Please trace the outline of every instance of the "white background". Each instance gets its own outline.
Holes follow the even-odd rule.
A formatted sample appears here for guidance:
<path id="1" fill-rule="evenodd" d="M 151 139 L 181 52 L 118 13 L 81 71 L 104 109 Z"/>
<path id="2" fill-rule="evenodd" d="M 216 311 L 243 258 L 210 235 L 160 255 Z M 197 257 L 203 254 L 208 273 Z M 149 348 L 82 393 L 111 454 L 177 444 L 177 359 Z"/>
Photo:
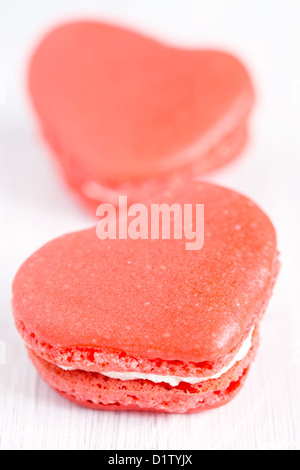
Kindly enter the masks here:
<path id="1" fill-rule="evenodd" d="M 5 449 L 236 449 L 300 449 L 300 294 L 299 276 L 300 254 L 299 246 L 300 234 L 300 7 L 299 0 L 253 0 L 249 2 L 237 0 L 150 0 L 69 0 L 0 0 L 0 78 L 1 276 L 0 337 L 0 448 Z M 14 328 L 10 304 L 12 279 L 21 262 L 45 242 L 61 234 L 91 225 L 95 221 L 81 209 L 59 180 L 47 148 L 39 139 L 35 120 L 28 102 L 25 87 L 25 72 L 28 55 L 34 43 L 45 28 L 62 19 L 82 15 L 109 19 L 130 25 L 164 40 L 188 46 L 214 46 L 234 52 L 243 58 L 252 72 L 258 95 L 255 111 L 251 120 L 251 140 L 244 154 L 231 165 L 210 175 L 210 180 L 240 191 L 252 198 L 268 213 L 277 229 L 282 265 L 281 273 L 261 329 L 261 347 L 244 388 L 234 401 L 220 409 L 185 416 L 147 413 L 99 412 L 77 407 L 55 394 L 38 376 L 28 359 L 23 345 Z"/>

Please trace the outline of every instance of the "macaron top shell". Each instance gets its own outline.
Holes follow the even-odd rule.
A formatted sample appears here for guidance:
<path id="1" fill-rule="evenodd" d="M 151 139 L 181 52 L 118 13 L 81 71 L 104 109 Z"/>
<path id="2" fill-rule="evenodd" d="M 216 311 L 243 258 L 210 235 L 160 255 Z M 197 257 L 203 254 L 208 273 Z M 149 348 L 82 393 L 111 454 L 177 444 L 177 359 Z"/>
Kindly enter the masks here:
<path id="1" fill-rule="evenodd" d="M 268 217 L 251 201 L 238 193 L 213 185 L 190 181 L 188 197 L 185 186 L 160 196 L 160 203 L 205 203 L 205 240 L 203 248 L 197 251 L 185 250 L 185 240 L 98 240 L 95 227 L 84 231 L 68 234 L 48 243 L 29 258 L 20 269 L 15 278 L 13 286 L 13 308 L 16 321 L 22 322 L 30 333 L 51 346 L 61 348 L 85 346 L 153 358 L 199 362 L 204 361 L 213 361 L 227 353 L 239 343 L 246 331 L 255 321 L 270 290 L 277 255 L 275 231 Z"/>
<path id="2" fill-rule="evenodd" d="M 65 24 L 50 32 L 41 42 L 33 55 L 29 70 L 29 89 L 35 107 L 45 127 L 62 153 L 68 154 L 74 165 L 82 166 L 91 179 L 118 183 L 130 179 L 137 179 L 170 171 L 197 159 L 227 133 L 233 131 L 248 114 L 253 104 L 253 89 L 248 73 L 242 64 L 232 55 L 220 51 L 177 48 L 165 45 L 125 28 L 92 21 Z"/>

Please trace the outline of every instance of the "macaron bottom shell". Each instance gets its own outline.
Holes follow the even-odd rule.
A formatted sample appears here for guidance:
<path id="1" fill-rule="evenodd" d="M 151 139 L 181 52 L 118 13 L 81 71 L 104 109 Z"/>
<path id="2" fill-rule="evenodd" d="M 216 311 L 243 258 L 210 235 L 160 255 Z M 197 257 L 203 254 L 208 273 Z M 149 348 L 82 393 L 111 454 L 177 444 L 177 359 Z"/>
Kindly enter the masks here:
<path id="1" fill-rule="evenodd" d="M 257 327 L 253 332 L 252 346 L 245 358 L 240 361 L 218 379 L 212 379 L 193 385 L 182 382 L 175 388 L 165 383 L 154 383 L 148 380 L 128 380 L 124 381 L 107 377 L 100 373 L 88 372 L 81 370 L 66 371 L 42 359 L 32 350 L 28 349 L 29 356 L 41 376 L 56 392 L 79 405 L 100 410 L 133 410 L 156 411 L 172 413 L 187 413 L 206 410 L 224 405 L 233 399 L 242 387 L 257 350 L 260 341 Z"/>
<path id="2" fill-rule="evenodd" d="M 245 119 L 232 131 L 226 135 L 216 144 L 203 154 L 196 162 L 181 166 L 175 171 L 150 176 L 146 179 L 131 180 L 120 182 L 94 180 L 93 177 L 87 174 L 86 170 L 78 165 L 78 158 L 74 155 L 72 155 L 63 147 L 49 127 L 45 126 L 43 130 L 44 137 L 56 156 L 57 164 L 63 178 L 68 186 L 79 199 L 83 202 L 84 206 L 95 212 L 99 204 L 104 202 L 114 204 L 118 204 L 118 199 L 120 195 L 127 195 L 129 203 L 142 202 L 150 199 L 155 196 L 166 187 L 171 189 L 180 182 L 190 178 L 197 177 L 210 172 L 235 159 L 243 150 L 247 144 L 248 134 L 247 118 L 243 118 Z"/>

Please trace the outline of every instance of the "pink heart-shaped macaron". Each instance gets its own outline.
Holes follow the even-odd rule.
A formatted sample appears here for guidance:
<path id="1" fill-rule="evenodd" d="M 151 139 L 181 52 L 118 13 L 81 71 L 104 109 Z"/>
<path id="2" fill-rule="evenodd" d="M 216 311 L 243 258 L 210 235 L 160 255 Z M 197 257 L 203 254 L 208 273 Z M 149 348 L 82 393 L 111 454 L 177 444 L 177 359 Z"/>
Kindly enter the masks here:
<path id="1" fill-rule="evenodd" d="M 171 185 L 173 180 L 183 179 L 191 174 L 201 174 L 226 162 L 239 153 L 245 141 L 247 119 L 253 104 L 253 88 L 248 73 L 239 60 L 227 53 L 215 50 L 187 49 L 169 46 L 124 28 L 103 23 L 87 21 L 65 24 L 50 32 L 41 42 L 33 54 L 29 70 L 29 86 L 31 97 L 40 120 L 45 136 L 57 155 L 67 182 L 93 207 L 103 201 L 115 202 L 120 193 L 128 195 L 130 200 L 141 201 L 156 193 L 160 186 Z"/>
<path id="2" fill-rule="evenodd" d="M 258 340 L 258 325 L 272 291 L 278 270 L 278 262 L 275 231 L 268 217 L 250 200 L 233 191 L 200 182 L 190 182 L 188 197 L 185 185 L 161 195 L 157 203 L 205 204 L 204 244 L 201 250 L 187 250 L 184 239 L 98 239 L 95 228 L 63 236 L 47 244 L 30 257 L 22 266 L 16 276 L 13 287 L 13 309 L 17 327 L 30 351 L 31 358 L 46 381 L 59 392 L 81 404 L 97 408 L 118 409 L 153 409 L 163 411 L 183 412 L 219 406 L 232 398 L 241 386 L 254 356 Z"/>

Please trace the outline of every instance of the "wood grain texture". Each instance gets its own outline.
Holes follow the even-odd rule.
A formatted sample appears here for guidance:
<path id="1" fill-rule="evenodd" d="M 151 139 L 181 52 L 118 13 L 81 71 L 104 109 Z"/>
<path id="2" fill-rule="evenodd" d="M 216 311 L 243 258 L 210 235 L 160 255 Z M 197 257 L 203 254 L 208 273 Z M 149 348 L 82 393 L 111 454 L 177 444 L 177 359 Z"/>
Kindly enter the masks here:
<path id="1" fill-rule="evenodd" d="M 281 0 L 249 3 L 226 0 L 189 1 L 189 7 L 176 0 L 155 1 L 141 4 L 140 0 L 104 0 L 97 2 L 87 0 L 68 2 L 57 0 L 43 4 L 38 0 L 0 2 L 0 79 L 6 83 L 7 96 L 0 103 L 0 212 L 1 216 L 0 345 L 0 449 L 168 449 L 300 449 L 300 291 L 299 286 L 300 240 L 299 129 L 300 107 L 299 4 Z M 27 107 L 20 70 L 33 39 L 47 24 L 70 13 L 74 14 L 86 11 L 123 19 L 180 43 L 191 44 L 212 44 L 235 51 L 246 60 L 254 74 L 259 96 L 252 122 L 251 142 L 243 156 L 232 165 L 209 176 L 210 180 L 245 193 L 267 211 L 276 226 L 281 254 L 282 270 L 261 329 L 261 346 L 244 388 L 234 401 L 222 408 L 193 415 L 172 415 L 130 412 L 98 412 L 78 407 L 61 398 L 40 379 L 27 357 L 25 349 L 14 328 L 10 304 L 10 287 L 14 274 L 22 261 L 46 241 L 65 232 L 88 227 L 94 220 L 80 210 L 57 176 L 47 149 L 36 136 L 36 129 Z M 6 359 L 1 352 L 4 344 L 6 351 Z"/>

